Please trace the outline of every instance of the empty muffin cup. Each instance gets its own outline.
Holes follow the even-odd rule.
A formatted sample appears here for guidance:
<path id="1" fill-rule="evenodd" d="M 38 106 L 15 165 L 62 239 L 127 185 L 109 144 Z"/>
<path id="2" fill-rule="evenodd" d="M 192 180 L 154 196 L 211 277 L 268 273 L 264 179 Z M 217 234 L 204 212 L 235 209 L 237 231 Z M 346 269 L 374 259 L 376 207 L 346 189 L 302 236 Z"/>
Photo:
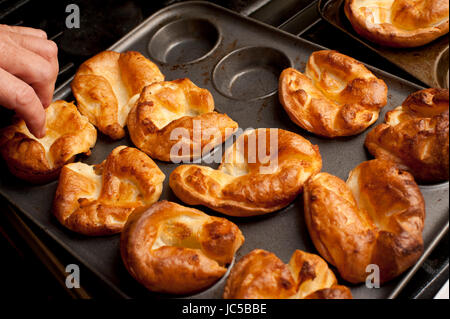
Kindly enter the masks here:
<path id="1" fill-rule="evenodd" d="M 216 89 L 224 95 L 233 99 L 246 101 L 265 98 L 274 94 L 277 92 L 279 76 L 284 69 L 291 66 L 291 62 L 285 54 L 275 49 L 268 47 L 247 47 L 233 51 L 222 59 L 216 66 L 213 72 L 213 82 Z"/>
<path id="2" fill-rule="evenodd" d="M 169 23 L 158 30 L 151 39 L 148 45 L 148 50 L 151 57 L 160 62 L 170 64 L 183 64 L 196 62 L 208 56 L 218 45 L 220 41 L 220 32 L 214 24 L 204 19 L 181 19 Z"/>
<path id="3" fill-rule="evenodd" d="M 436 64 L 435 75 L 436 80 L 437 78 L 438 83 L 441 88 L 449 88 L 449 48 L 445 48 L 447 49 L 441 53 L 443 54 L 440 55 L 438 63 Z"/>

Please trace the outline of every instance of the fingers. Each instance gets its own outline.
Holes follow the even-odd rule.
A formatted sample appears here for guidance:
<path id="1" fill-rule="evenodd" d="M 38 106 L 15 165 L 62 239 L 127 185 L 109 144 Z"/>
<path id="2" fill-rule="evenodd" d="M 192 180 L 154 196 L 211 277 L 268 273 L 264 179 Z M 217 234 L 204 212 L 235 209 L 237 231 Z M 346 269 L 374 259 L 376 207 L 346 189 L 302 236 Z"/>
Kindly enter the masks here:
<path id="1" fill-rule="evenodd" d="M 58 52 L 58 48 L 55 42 L 48 40 L 32 36 L 20 34 L 15 35 L 10 37 L 15 43 L 24 48 L 39 55 L 51 63 L 56 67 L 58 62 L 57 56 Z"/>
<path id="2" fill-rule="evenodd" d="M 45 31 L 38 29 L 37 29 L 26 27 L 11 26 L 0 24 L 0 31 L 6 31 L 24 35 L 32 36 L 44 39 L 47 39 L 47 35 Z"/>
<path id="3" fill-rule="evenodd" d="M 42 102 L 44 107 L 47 107 L 51 102 L 58 73 L 59 69 L 58 58 L 58 48 L 55 42 L 48 40 L 27 35 L 18 34 L 13 37 L 11 37 L 13 41 L 22 47 L 42 57 L 49 62 L 52 66 L 50 72 L 52 72 L 51 79 L 51 83 L 44 83 L 44 91 L 42 92 L 44 96 L 38 94 L 40 98 L 44 98 L 45 99 L 40 101 Z"/>
<path id="4" fill-rule="evenodd" d="M 46 113 L 38 97 L 32 87 L 8 72 L 0 68 L 0 105 L 13 110 L 25 121 L 30 132 L 38 138 L 45 137 L 45 125 Z"/>
<path id="5" fill-rule="evenodd" d="M 56 46 L 52 42 L 34 37 L 21 35 L 11 36 L 11 32 L 4 32 L 0 34 L 0 67 L 6 71 L 19 78 L 30 85 L 36 92 L 43 106 L 46 107 L 51 103 L 58 70 L 57 62 L 53 56 L 56 55 Z M 25 47 L 18 44 L 22 43 Z M 45 41 L 45 43 L 40 42 Z"/>
<path id="6" fill-rule="evenodd" d="M 45 136 L 45 112 L 44 108 L 51 104 L 54 88 L 58 72 L 57 45 L 52 41 L 47 40 L 47 35 L 44 31 L 32 28 L 9 26 L 0 24 L 0 104 L 15 111 L 18 115 L 24 119 L 31 133 L 39 138 Z"/>

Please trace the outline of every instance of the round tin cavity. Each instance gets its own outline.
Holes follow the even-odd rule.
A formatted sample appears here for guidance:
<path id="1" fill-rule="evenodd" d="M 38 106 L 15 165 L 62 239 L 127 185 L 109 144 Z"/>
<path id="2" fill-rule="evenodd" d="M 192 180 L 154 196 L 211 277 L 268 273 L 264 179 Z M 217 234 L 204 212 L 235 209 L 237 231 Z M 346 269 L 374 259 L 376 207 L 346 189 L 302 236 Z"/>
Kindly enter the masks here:
<path id="1" fill-rule="evenodd" d="M 291 66 L 291 62 L 285 54 L 275 49 L 268 47 L 247 47 L 233 51 L 222 59 L 215 67 L 213 73 L 213 82 L 217 90 L 226 96 L 233 99 L 246 101 L 265 98 L 277 93 L 279 76 L 283 70 Z"/>
<path id="2" fill-rule="evenodd" d="M 183 64 L 196 62 L 208 56 L 218 46 L 220 39 L 220 32 L 214 24 L 204 19 L 180 19 L 172 22 L 164 26 L 157 31 L 151 39 L 148 45 L 148 50 L 151 57 L 163 63 L 172 64 Z"/>
<path id="3" fill-rule="evenodd" d="M 443 182 L 432 183 L 420 184 L 422 183 L 417 183 L 420 188 L 426 190 L 430 190 L 443 189 L 448 188 L 449 182 L 450 181 L 441 181 Z"/>
<path id="4" fill-rule="evenodd" d="M 437 64 L 436 63 L 435 76 L 436 78 L 440 87 L 443 88 L 449 88 L 449 48 L 446 48 L 442 53 L 439 58 L 439 60 Z"/>

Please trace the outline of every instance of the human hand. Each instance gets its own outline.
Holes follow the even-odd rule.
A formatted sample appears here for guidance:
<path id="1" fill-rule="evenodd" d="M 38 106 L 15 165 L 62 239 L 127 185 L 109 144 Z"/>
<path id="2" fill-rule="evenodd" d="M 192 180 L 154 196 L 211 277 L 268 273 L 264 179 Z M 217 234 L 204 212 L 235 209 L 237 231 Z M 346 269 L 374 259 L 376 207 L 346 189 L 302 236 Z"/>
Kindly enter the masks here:
<path id="1" fill-rule="evenodd" d="M 0 25 L 0 105 L 15 111 L 26 123 L 28 128 L 32 134 L 39 138 L 45 136 L 45 108 L 49 106 L 52 100 L 55 84 L 59 68 L 57 54 L 58 49 L 56 44 L 52 41 L 48 40 L 45 32 L 41 30 L 31 28 Z"/>

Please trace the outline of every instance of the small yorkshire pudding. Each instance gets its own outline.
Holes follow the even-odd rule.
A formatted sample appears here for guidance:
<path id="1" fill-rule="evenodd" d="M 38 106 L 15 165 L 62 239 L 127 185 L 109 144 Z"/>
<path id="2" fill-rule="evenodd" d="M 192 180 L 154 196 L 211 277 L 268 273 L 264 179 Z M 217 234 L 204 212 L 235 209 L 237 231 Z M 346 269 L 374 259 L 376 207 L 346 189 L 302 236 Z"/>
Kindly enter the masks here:
<path id="1" fill-rule="evenodd" d="M 130 214 L 137 208 L 148 207 L 157 201 L 161 195 L 163 182 L 165 177 L 153 160 L 142 152 L 134 148 L 124 146 L 120 146 L 115 148 L 101 164 L 93 166 L 79 162 L 66 165 L 62 169 L 53 205 L 53 212 L 62 225 L 73 231 L 86 235 L 95 236 L 107 235 L 121 232 Z"/>
<path id="2" fill-rule="evenodd" d="M 413 177 L 407 172 L 398 170 L 393 163 L 383 160 L 378 159 L 361 163 L 351 172 L 346 183 L 340 179 L 327 173 L 321 173 L 312 177 L 305 185 L 304 202 L 305 220 L 312 240 L 319 253 L 330 263 L 336 267 L 343 279 L 353 283 L 364 282 L 369 274 L 365 268 L 371 264 L 379 267 L 380 283 L 390 280 L 399 275 L 416 262 L 422 254 L 423 248 L 422 232 L 424 227 L 425 211 L 424 199 Z"/>
<path id="3" fill-rule="evenodd" d="M 88 119 L 80 114 L 74 104 L 63 101 L 54 101 L 46 110 L 46 133 L 45 137 L 39 139 L 30 133 L 25 123 L 22 119 L 16 118 L 14 123 L 0 131 L 0 145 L 1 153 L 12 174 L 24 180 L 34 183 L 44 183 L 53 180 L 57 178 L 63 165 L 74 160 L 75 156 L 82 153 L 90 154 L 90 149 L 95 145 L 97 137 L 97 132 L 94 126 L 89 123 Z"/>
<path id="4" fill-rule="evenodd" d="M 155 82 L 163 81 L 164 77 L 156 65 L 141 54 L 137 52 L 132 51 L 121 53 L 110 51 L 105 51 L 96 55 L 83 63 L 78 70 L 71 85 L 73 93 L 78 103 L 78 107 L 81 113 L 87 116 L 91 122 L 103 133 L 109 136 L 113 139 L 119 139 L 125 136 L 124 127 L 126 123 L 129 111 L 136 101 L 145 86 Z"/>
<path id="5" fill-rule="evenodd" d="M 449 0 L 346 0 L 345 5 L 345 13 L 356 32 L 362 36 L 374 42 L 385 46 L 396 47 L 416 47 L 426 44 L 449 32 Z"/>
<path id="6" fill-rule="evenodd" d="M 236 141 L 234 145 L 226 150 L 221 164 L 217 170 L 205 166 L 191 165 L 180 165 L 170 175 L 169 184 L 176 195 L 184 202 L 191 205 L 203 205 L 227 215 L 243 217 L 266 214 L 281 209 L 293 201 L 303 189 L 303 185 L 308 178 L 321 170 L 322 162 L 318 147 L 313 145 L 307 140 L 297 134 L 279 129 L 259 129 L 245 131 Z"/>
<path id="7" fill-rule="evenodd" d="M 323 259 L 316 255 L 297 250 L 294 252 L 288 265 L 284 264 L 275 254 L 257 248 L 245 256 L 232 268 L 225 287 L 223 298 L 228 299 L 352 299 L 352 295 L 350 291 L 347 287 L 338 285 L 336 277 Z"/>
<path id="8" fill-rule="evenodd" d="M 279 87 L 279 99 L 292 121 L 304 129 L 315 134 L 327 137 L 348 136 L 355 135 L 363 131 L 377 120 L 381 108 L 387 104 L 387 87 L 383 80 L 379 79 L 361 63 L 352 58 L 334 51 L 325 50 L 314 52 L 310 57 L 307 64 L 305 74 L 291 68 L 284 70 L 280 76 Z"/>
<path id="9" fill-rule="evenodd" d="M 375 127 L 366 137 L 365 145 L 371 154 L 377 158 L 389 160 L 397 164 L 400 169 L 407 170 L 419 181 L 426 182 L 437 182 L 449 179 L 449 91 L 442 89 L 425 89 L 412 94 L 405 100 L 401 106 L 387 113 L 385 118 L 386 122 Z"/>
<path id="10" fill-rule="evenodd" d="M 120 246 L 122 258 L 125 266 L 131 275 L 150 291 L 175 294 L 188 294 L 198 292 L 211 286 L 223 276 L 227 270 L 226 266 L 231 264 L 236 252 L 244 242 L 244 237 L 237 226 L 224 218 L 212 217 L 198 210 L 182 206 L 171 202 L 163 201 L 153 204 L 148 210 L 142 209 L 138 210 L 131 215 L 122 233 Z"/>
<path id="11" fill-rule="evenodd" d="M 139 148 L 153 158 L 163 161 L 179 162 L 196 158 L 208 152 L 216 146 L 221 144 L 238 129 L 238 124 L 232 120 L 225 114 L 214 113 L 214 99 L 209 91 L 198 87 L 188 79 L 180 79 L 175 81 L 155 83 L 144 88 L 139 99 L 131 111 L 128 120 L 128 129 L 133 143 Z"/>

